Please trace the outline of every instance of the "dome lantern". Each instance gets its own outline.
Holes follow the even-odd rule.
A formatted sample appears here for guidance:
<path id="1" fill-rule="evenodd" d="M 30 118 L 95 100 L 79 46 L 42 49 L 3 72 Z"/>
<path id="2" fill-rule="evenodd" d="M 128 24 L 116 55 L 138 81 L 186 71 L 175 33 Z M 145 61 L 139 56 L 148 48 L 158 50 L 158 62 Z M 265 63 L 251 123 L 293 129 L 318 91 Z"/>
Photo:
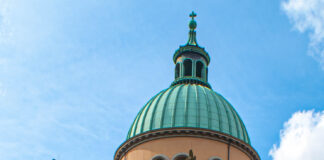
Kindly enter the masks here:
<path id="1" fill-rule="evenodd" d="M 196 32 L 195 30 L 197 26 L 195 19 L 194 19 L 197 15 L 193 10 L 192 12 L 189 16 L 191 17 L 191 21 L 189 23 L 189 37 L 188 41 L 184 46 L 180 46 L 180 47 L 175 53 L 173 57 L 173 60 L 176 65 L 175 68 L 175 79 L 172 84 L 172 86 L 180 84 L 198 84 L 211 88 L 211 87 L 208 82 L 208 67 L 210 60 L 210 58 L 208 54 L 205 50 L 205 49 L 199 46 L 196 39 Z"/>

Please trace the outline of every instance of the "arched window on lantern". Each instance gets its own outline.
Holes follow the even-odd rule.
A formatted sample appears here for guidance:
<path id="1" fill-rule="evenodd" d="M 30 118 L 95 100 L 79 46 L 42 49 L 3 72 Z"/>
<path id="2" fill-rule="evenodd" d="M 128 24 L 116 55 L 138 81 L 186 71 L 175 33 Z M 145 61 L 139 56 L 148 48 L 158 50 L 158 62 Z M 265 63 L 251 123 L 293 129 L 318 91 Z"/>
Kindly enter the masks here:
<path id="1" fill-rule="evenodd" d="M 178 63 L 176 64 L 175 73 L 175 79 L 179 77 L 180 75 L 180 64 Z"/>
<path id="2" fill-rule="evenodd" d="M 183 64 L 184 68 L 184 76 L 192 76 L 192 60 L 191 59 L 188 59 L 184 60 Z"/>
<path id="3" fill-rule="evenodd" d="M 203 73 L 204 65 L 201 61 L 197 61 L 196 64 L 196 77 L 202 78 Z"/>

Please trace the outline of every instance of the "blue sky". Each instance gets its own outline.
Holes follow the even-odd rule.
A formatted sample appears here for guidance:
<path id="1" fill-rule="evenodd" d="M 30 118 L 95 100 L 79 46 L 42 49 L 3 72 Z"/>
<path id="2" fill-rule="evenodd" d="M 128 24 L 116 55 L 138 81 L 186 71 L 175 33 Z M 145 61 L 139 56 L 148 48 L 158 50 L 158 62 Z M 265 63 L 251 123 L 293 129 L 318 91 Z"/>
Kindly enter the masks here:
<path id="1" fill-rule="evenodd" d="M 264 160 L 274 159 L 268 154 L 274 144 L 279 145 L 284 137 L 280 137 L 280 130 L 284 129 L 284 125 L 296 112 L 308 109 L 320 114 L 324 106 L 324 55 L 322 51 L 324 30 L 321 26 L 324 22 L 322 16 L 312 12 L 312 6 L 305 12 L 295 0 L 251 0 L 247 1 L 227 0 L 193 1 L 194 0 L 178 1 L 166 0 L 162 1 L 100 0 L 91 1 L 59 0 L 46 1 L 38 0 L 0 0 L 0 159 L 11 160 L 33 159 L 37 160 L 55 158 L 59 160 L 70 159 L 88 160 L 95 159 L 112 159 L 116 149 L 125 139 L 129 128 L 138 111 L 149 99 L 161 90 L 167 88 L 173 80 L 174 65 L 172 59 L 174 51 L 187 41 L 189 14 L 193 9 L 197 14 L 197 38 L 199 45 L 204 46 L 212 58 L 209 68 L 209 81 L 215 91 L 223 95 L 236 109 L 244 121 L 249 133 L 253 146 Z M 315 11 L 320 10 L 324 5 L 320 0 L 300 0 L 306 4 L 320 3 Z M 309 12 L 313 13 L 307 18 Z"/>

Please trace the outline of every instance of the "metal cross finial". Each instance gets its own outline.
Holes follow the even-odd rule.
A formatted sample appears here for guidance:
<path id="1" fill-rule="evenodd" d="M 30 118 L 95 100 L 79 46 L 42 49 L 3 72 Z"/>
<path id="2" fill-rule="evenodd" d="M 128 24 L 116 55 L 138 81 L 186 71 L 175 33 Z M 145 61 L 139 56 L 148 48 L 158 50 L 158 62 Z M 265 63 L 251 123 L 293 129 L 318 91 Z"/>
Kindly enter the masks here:
<path id="1" fill-rule="evenodd" d="M 197 16 L 197 15 L 193 10 L 192 12 L 189 16 L 193 19 L 195 19 L 193 18 Z"/>

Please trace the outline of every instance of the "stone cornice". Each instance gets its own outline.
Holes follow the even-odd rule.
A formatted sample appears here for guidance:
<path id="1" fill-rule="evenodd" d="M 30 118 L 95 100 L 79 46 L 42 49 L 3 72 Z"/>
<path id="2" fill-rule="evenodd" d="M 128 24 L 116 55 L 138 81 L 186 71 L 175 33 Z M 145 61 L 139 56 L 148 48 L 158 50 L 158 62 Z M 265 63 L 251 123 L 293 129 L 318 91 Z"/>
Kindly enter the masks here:
<path id="1" fill-rule="evenodd" d="M 167 128 L 163 129 L 155 130 L 140 134 L 126 141 L 121 145 L 120 145 L 115 154 L 114 159 L 115 160 L 121 160 L 125 153 L 129 151 L 133 148 L 143 143 L 154 140 L 163 138 L 180 137 L 192 137 L 209 139 L 219 141 L 228 144 L 237 148 L 245 153 L 253 160 L 260 160 L 260 158 L 258 154 L 254 149 L 253 147 L 241 140 L 230 135 L 215 131 L 205 129 L 197 128 Z"/>
<path id="2" fill-rule="evenodd" d="M 205 50 L 205 49 L 198 46 L 190 45 L 185 45 L 183 46 L 179 46 L 181 47 L 177 50 L 175 52 L 173 56 L 173 60 L 175 64 L 176 63 L 176 59 L 181 55 L 184 53 L 188 53 L 188 52 L 197 54 L 203 56 L 203 58 L 207 61 L 207 65 L 209 65 L 210 61 L 210 58 L 208 54 Z"/>
<path id="3" fill-rule="evenodd" d="M 211 89 L 211 87 L 209 83 L 207 82 L 205 82 L 197 78 L 187 77 L 183 78 L 178 78 L 174 81 L 172 82 L 171 86 L 173 86 L 181 84 L 196 84 L 204 86 L 210 89 Z"/>

